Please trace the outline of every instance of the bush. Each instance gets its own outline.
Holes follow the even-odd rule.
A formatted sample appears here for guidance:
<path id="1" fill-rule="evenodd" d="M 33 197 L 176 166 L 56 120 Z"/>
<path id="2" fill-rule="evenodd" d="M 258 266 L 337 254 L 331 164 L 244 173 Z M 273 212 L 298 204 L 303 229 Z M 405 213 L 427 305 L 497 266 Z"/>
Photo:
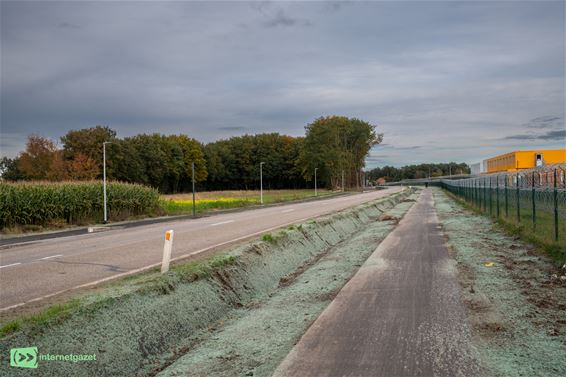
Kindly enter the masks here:
<path id="1" fill-rule="evenodd" d="M 99 221 L 103 218 L 103 183 L 96 181 L 89 182 L 32 182 L 0 183 L 0 228 L 12 227 L 18 225 L 45 225 L 50 223 L 63 222 L 70 224 L 75 224 L 80 222 Z M 159 196 L 157 190 L 142 185 L 112 182 L 107 184 L 108 209 L 111 213 L 123 216 L 150 214 L 158 208 Z"/>

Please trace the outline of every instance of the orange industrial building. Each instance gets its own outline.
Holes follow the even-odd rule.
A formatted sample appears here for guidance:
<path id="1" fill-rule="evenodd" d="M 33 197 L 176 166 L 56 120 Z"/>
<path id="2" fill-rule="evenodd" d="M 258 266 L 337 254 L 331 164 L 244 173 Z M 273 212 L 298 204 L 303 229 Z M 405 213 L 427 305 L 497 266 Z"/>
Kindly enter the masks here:
<path id="1" fill-rule="evenodd" d="M 562 163 L 566 163 L 566 149 L 562 149 L 560 150 L 542 150 L 520 151 L 515 151 L 488 159 L 483 162 L 484 173 L 511 172 L 545 166 L 549 164 Z"/>

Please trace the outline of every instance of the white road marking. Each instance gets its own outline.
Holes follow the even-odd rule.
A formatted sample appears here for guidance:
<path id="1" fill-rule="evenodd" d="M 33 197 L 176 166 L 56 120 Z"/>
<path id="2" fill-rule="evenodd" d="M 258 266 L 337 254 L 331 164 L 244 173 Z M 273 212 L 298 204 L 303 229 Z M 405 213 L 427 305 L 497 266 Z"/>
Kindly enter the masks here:
<path id="1" fill-rule="evenodd" d="M 210 225 L 212 226 L 216 226 L 225 224 L 234 222 L 236 220 L 228 220 L 226 221 L 220 222 L 212 224 Z"/>
<path id="2" fill-rule="evenodd" d="M 13 266 L 19 265 L 21 264 L 19 261 L 18 263 L 14 263 L 2 266 L 0 266 L 0 268 L 3 268 Z"/>
<path id="3" fill-rule="evenodd" d="M 98 280 L 73 287 L 62 290 L 13 305 L 6 307 L 0 308 L 0 312 L 8 310 L 48 298 L 70 291 L 97 285 L 109 281 L 132 275 L 152 269 L 161 266 L 161 262 L 159 262 L 154 264 L 139 268 L 129 271 L 104 278 Z M 303 222 L 307 220 L 318 218 L 329 214 L 321 214 L 318 215 L 306 217 L 272 227 L 227 241 L 192 252 L 187 253 L 171 259 L 171 262 L 173 262 L 188 258 L 188 257 L 202 253 L 212 249 L 236 242 L 277 229 L 286 227 L 286 226 Z M 403 189 L 398 192 L 404 191 L 406 189 Z M 379 200 L 383 198 L 375 198 Z"/>
<path id="4" fill-rule="evenodd" d="M 0 312 L 12 309 L 34 302 L 49 298 L 70 291 L 97 285 L 109 281 L 132 275 L 152 269 L 161 266 L 161 262 L 157 263 L 122 273 L 104 278 L 94 281 L 56 292 L 13 305 L 6 307 L 0 308 Z M 256 232 L 214 245 L 192 252 L 187 253 L 171 259 L 171 262 L 173 262 L 188 258 L 188 257 L 202 253 L 212 249 L 243 240 L 267 232 L 293 224 L 303 222 L 310 219 L 319 217 L 324 215 L 320 215 L 312 217 L 314 216 L 307 217 L 283 224 L 272 227 Z"/>
<path id="5" fill-rule="evenodd" d="M 64 255 L 59 254 L 57 255 L 55 255 L 44 257 L 37 260 L 45 260 L 53 258 L 55 258 L 63 256 Z"/>
<path id="6" fill-rule="evenodd" d="M 296 209 L 288 209 L 281 211 L 281 213 L 286 213 L 294 211 Z"/>

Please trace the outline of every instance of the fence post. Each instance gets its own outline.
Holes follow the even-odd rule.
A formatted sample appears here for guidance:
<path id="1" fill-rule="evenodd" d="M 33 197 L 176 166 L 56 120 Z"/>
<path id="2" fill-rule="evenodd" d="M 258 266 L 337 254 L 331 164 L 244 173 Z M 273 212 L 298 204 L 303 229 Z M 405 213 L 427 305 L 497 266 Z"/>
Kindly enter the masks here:
<path id="1" fill-rule="evenodd" d="M 489 212 L 490 218 L 492 215 L 492 181 L 491 177 L 489 177 Z"/>
<path id="2" fill-rule="evenodd" d="M 496 199 L 497 211 L 496 209 L 497 218 L 501 217 L 500 216 L 499 195 L 499 175 L 497 175 L 496 180 Z"/>
<path id="3" fill-rule="evenodd" d="M 519 200 L 519 172 L 517 172 L 517 176 L 515 178 L 515 184 L 517 187 L 517 222 L 520 223 L 521 221 L 521 206 L 520 208 L 521 203 Z"/>
<path id="4" fill-rule="evenodd" d="M 555 167 L 554 172 L 554 220 L 555 240 L 557 243 L 559 238 L 558 229 L 558 201 L 557 180 L 557 171 Z"/>
<path id="5" fill-rule="evenodd" d="M 484 208 L 484 212 L 488 213 L 487 212 L 487 186 L 486 179 L 488 178 L 484 178 Z"/>
<path id="6" fill-rule="evenodd" d="M 505 177 L 505 189 L 504 187 L 505 193 L 505 217 L 508 218 L 508 178 L 509 178 L 507 174 Z"/>
<path id="7" fill-rule="evenodd" d="M 473 189 L 474 201 L 474 205 L 477 209 L 478 200 L 477 193 L 477 183 L 475 179 L 473 181 Z"/>
<path id="8" fill-rule="evenodd" d="M 533 170 L 532 175 L 532 182 L 531 186 L 532 190 L 531 189 L 532 195 L 532 211 L 533 227 L 533 231 L 536 230 L 536 212 L 535 193 L 535 173 Z"/>

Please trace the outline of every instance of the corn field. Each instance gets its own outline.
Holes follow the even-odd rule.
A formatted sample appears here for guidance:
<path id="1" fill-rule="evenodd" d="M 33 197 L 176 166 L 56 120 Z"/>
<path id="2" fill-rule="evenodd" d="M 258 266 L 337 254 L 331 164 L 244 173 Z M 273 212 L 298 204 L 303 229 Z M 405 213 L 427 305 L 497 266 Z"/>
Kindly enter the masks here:
<path id="1" fill-rule="evenodd" d="M 103 214 L 103 183 L 96 181 L 89 182 L 32 182 L 0 183 L 0 228 L 12 227 L 18 225 L 44 225 L 63 222 L 70 224 L 98 221 L 102 220 Z M 151 213 L 157 209 L 159 204 L 159 195 L 157 190 L 142 185 L 114 182 L 108 182 L 107 187 L 109 213 L 124 217 Z"/>
<path id="2" fill-rule="evenodd" d="M 538 239 L 544 243 L 566 246 L 566 164 L 558 164 L 530 170 L 487 175 L 458 180 L 445 180 L 441 182 L 442 187 L 465 200 L 476 209 L 487 214 L 492 217 L 521 228 L 531 236 Z"/>

